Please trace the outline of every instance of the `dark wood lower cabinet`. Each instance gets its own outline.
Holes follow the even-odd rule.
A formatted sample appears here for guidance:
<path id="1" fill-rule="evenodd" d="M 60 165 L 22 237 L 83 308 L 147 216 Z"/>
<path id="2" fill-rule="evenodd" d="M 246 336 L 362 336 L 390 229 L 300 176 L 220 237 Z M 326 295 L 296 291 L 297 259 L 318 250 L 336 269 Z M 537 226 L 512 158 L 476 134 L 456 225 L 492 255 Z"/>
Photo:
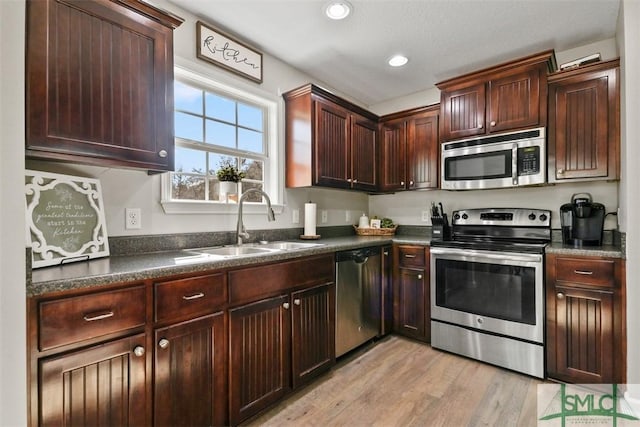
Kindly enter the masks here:
<path id="1" fill-rule="evenodd" d="M 42 359 L 39 364 L 39 385 L 40 389 L 39 410 L 39 426 L 96 426 L 100 425 L 125 426 L 136 426 L 149 425 L 151 421 L 146 418 L 147 386 L 146 382 L 147 359 L 145 347 L 145 334 L 140 334 L 63 355 Z"/>
<path id="2" fill-rule="evenodd" d="M 154 415 L 154 426 L 176 426 L 180 425 L 199 426 L 224 425 L 226 421 L 226 348 L 224 325 L 224 314 L 221 312 L 216 314 L 155 330 Z"/>
<path id="3" fill-rule="evenodd" d="M 393 328 L 396 333 L 425 342 L 430 342 L 430 312 L 429 275 L 429 249 L 421 246 L 399 245 L 393 245 Z"/>
<path id="4" fill-rule="evenodd" d="M 292 330 L 292 379 L 294 388 L 306 383 L 331 367 L 335 360 L 335 303 L 335 287 L 332 283 L 293 293 Z"/>
<path id="5" fill-rule="evenodd" d="M 548 254 L 546 258 L 547 262 L 546 320 L 547 330 L 547 373 L 550 378 L 572 383 L 622 383 L 626 377 L 624 343 L 625 316 L 624 309 L 624 262 L 618 259 L 589 257 L 559 256 Z"/>
<path id="6" fill-rule="evenodd" d="M 289 295 L 282 295 L 230 310 L 229 316 L 230 372 L 229 394 L 230 398 L 230 422 L 233 426 L 264 409 L 284 396 L 291 389 L 290 373 L 291 329 L 290 302 Z"/>

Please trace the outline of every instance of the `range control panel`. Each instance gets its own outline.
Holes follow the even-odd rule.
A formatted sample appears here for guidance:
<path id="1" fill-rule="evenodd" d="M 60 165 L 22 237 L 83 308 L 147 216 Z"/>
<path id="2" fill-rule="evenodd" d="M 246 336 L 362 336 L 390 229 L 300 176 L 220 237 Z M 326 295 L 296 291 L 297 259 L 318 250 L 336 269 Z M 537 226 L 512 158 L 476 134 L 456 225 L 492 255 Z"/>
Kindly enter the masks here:
<path id="1" fill-rule="evenodd" d="M 486 209 L 466 209 L 453 212 L 452 221 L 453 225 L 487 225 L 491 226 L 526 227 L 550 227 L 551 221 L 551 211 L 538 209 L 512 208 L 488 208 Z"/>

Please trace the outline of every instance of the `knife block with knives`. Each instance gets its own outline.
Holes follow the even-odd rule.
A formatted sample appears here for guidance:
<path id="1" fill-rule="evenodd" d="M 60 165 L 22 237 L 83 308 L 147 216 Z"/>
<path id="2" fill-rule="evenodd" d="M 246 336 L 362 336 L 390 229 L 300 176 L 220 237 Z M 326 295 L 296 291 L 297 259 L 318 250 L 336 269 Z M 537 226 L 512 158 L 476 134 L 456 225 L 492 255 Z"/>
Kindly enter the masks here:
<path id="1" fill-rule="evenodd" d="M 443 209 L 442 203 L 439 203 L 439 210 L 434 203 L 432 203 L 431 208 L 432 236 L 433 240 L 451 240 L 451 230 L 448 221 L 447 215 Z"/>

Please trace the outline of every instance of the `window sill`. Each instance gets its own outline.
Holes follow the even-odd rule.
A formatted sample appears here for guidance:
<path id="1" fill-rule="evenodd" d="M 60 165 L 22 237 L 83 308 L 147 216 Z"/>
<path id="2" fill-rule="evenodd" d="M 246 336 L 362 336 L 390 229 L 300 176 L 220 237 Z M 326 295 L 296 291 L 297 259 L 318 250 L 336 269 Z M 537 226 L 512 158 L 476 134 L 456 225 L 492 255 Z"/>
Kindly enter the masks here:
<path id="1" fill-rule="evenodd" d="M 199 201 L 160 201 L 165 214 L 233 214 L 237 214 L 238 208 L 238 204 L 234 203 L 223 203 Z M 266 211 L 266 203 L 261 203 L 243 202 L 243 214 L 257 214 L 264 215 Z M 275 214 L 281 214 L 284 209 L 284 205 L 276 204 L 272 204 L 272 208 Z"/>

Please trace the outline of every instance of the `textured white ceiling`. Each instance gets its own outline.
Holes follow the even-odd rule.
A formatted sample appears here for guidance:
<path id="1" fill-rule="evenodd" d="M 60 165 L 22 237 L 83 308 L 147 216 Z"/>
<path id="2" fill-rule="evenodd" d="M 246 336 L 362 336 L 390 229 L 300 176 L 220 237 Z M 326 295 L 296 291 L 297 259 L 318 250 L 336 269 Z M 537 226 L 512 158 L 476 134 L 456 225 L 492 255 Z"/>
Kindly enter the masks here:
<path id="1" fill-rule="evenodd" d="M 467 72 L 551 48 L 561 51 L 615 36 L 620 0 L 350 0 L 355 10 L 344 21 L 331 21 L 322 14 L 328 0 L 170 0 L 171 2 L 263 51 L 297 68 L 356 99 L 365 105 L 371 105 L 430 88 L 437 82 Z M 397 52 L 409 57 L 409 63 L 403 68 L 391 68 L 386 61 Z"/>

